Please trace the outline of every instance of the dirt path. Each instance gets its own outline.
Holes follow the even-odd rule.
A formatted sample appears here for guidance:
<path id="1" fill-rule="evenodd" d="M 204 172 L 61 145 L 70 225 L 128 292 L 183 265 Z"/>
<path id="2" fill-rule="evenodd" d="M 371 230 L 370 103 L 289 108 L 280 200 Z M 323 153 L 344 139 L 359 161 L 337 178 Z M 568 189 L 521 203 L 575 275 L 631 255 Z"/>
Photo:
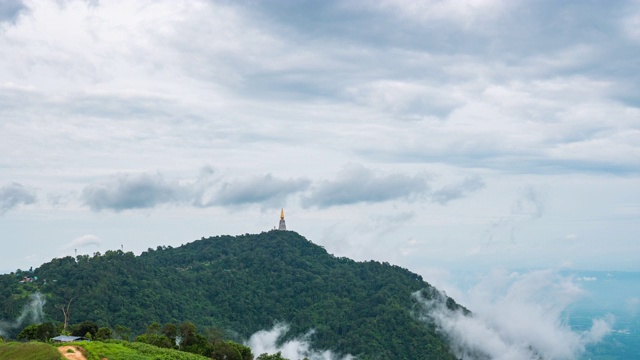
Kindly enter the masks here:
<path id="1" fill-rule="evenodd" d="M 62 347 L 58 347 L 59 352 L 67 359 L 76 360 L 87 360 L 77 347 L 73 346 L 60 346 Z M 66 352 L 70 349 L 74 351 L 72 352 Z"/>

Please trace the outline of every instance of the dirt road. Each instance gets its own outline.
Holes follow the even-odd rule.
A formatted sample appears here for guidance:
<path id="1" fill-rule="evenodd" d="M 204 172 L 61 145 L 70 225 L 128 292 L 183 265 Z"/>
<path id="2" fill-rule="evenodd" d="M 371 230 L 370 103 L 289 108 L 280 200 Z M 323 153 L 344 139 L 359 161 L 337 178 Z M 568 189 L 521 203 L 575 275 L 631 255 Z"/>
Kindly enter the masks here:
<path id="1" fill-rule="evenodd" d="M 59 352 L 67 359 L 76 360 L 87 360 L 77 347 L 73 346 L 60 346 L 62 347 L 58 347 Z M 70 348 L 73 352 L 67 352 Z"/>

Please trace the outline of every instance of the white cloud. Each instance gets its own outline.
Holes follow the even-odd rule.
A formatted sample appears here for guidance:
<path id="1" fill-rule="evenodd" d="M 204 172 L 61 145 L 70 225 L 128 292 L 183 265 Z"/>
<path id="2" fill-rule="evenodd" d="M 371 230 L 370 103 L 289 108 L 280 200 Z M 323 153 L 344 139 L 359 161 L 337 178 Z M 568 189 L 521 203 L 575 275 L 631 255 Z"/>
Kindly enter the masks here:
<path id="1" fill-rule="evenodd" d="M 501 0 L 463 0 L 454 2 L 437 0 L 418 0 L 414 1 L 400 0 L 386 0 L 381 2 L 377 5 L 382 9 L 390 9 L 395 11 L 405 18 L 424 23 L 428 23 L 434 21 L 449 21 L 465 29 L 484 30 L 475 27 L 478 23 L 487 21 L 487 18 L 493 19 L 498 16 L 506 9 L 510 2 Z"/>
<path id="2" fill-rule="evenodd" d="M 340 356 L 335 354 L 330 351 L 312 350 L 309 338 L 313 331 L 312 331 L 301 337 L 294 338 L 283 343 L 279 344 L 280 339 L 289 331 L 289 326 L 285 324 L 277 324 L 270 330 L 261 330 L 252 335 L 245 345 L 251 348 L 252 352 L 256 356 L 266 353 L 271 354 L 279 352 L 286 358 L 292 360 L 300 360 L 304 358 L 311 360 L 341 360 L 339 359 L 350 360 L 354 358 L 350 355 Z"/>
<path id="3" fill-rule="evenodd" d="M 636 42 L 640 42 L 640 4 L 636 1 L 625 10 L 626 15 L 622 19 L 621 24 L 621 31 L 630 39 Z"/>
<path id="4" fill-rule="evenodd" d="M 372 83 L 358 84 L 347 89 L 346 94 L 356 102 L 369 107 L 373 107 L 392 114 L 410 119 L 421 120 L 427 118 L 444 118 L 456 107 L 461 105 L 461 101 L 455 97 L 455 93 L 442 91 L 440 87 L 418 81 L 378 80 Z"/>
<path id="5" fill-rule="evenodd" d="M 569 278 L 565 278 L 550 270 L 521 273 L 495 272 L 485 277 L 467 293 L 467 298 L 458 300 L 474 312 L 468 317 L 461 312 L 448 310 L 440 296 L 430 301 L 418 293 L 414 295 L 425 305 L 423 314 L 425 321 L 433 321 L 448 338 L 456 354 L 463 359 L 473 359 L 477 356 L 494 360 L 577 359 L 584 350 L 586 345 L 598 342 L 612 331 L 613 317 L 609 316 L 602 319 L 594 319 L 589 331 L 582 333 L 573 331 L 563 320 L 563 311 L 585 293 Z"/>
<path id="6" fill-rule="evenodd" d="M 87 234 L 76 238 L 65 245 L 63 249 L 75 249 L 90 246 L 99 246 L 102 242 L 101 238 L 91 234 Z"/>

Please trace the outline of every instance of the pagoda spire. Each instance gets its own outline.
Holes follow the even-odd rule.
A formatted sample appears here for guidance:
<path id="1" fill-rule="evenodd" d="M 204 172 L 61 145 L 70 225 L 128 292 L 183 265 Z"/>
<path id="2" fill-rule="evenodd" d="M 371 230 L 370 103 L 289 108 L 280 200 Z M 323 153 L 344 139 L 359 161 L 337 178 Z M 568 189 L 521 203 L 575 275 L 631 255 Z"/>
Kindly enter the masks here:
<path id="1" fill-rule="evenodd" d="M 281 209 L 281 212 L 279 225 L 278 230 L 286 230 L 286 225 L 284 217 L 284 211 L 285 210 Z"/>

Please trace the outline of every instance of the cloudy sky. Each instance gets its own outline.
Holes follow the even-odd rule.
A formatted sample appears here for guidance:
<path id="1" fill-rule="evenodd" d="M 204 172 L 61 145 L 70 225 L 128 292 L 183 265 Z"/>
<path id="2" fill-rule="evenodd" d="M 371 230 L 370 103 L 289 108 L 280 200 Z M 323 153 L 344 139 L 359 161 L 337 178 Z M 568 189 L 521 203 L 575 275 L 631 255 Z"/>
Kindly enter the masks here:
<path id="1" fill-rule="evenodd" d="M 54 257 L 118 249 L 139 252 L 162 245 L 175 246 L 212 235 L 254 233 L 274 228 L 284 207 L 289 227 L 338 256 L 393 262 L 425 275 L 437 269 L 556 268 L 640 271 L 640 1 L 513 1 L 509 0 L 256 1 L 0 0 L 0 272 L 39 266 Z"/>

